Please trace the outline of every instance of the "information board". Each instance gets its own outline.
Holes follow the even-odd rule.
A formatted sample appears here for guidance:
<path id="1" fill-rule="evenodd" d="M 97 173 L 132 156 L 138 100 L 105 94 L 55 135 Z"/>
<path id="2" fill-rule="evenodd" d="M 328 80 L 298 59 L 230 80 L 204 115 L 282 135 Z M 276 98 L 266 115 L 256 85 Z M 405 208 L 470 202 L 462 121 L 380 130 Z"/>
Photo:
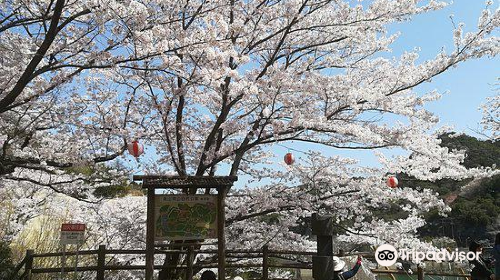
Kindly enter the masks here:
<path id="1" fill-rule="evenodd" d="M 85 239 L 85 233 L 86 225 L 84 224 L 74 224 L 64 223 L 66 224 L 62 224 L 61 229 L 60 242 L 62 245 L 73 244 L 80 244 L 84 243 Z"/>
<path id="2" fill-rule="evenodd" d="M 155 195 L 155 241 L 172 240 L 193 240 L 217 238 L 217 196 L 211 195 Z"/>

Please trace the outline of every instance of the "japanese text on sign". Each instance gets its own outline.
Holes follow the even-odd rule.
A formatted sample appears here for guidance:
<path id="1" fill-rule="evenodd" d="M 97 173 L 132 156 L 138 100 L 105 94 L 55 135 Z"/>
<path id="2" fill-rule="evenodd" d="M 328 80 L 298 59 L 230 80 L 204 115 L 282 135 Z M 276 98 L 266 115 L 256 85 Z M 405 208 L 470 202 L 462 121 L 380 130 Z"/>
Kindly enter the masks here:
<path id="1" fill-rule="evenodd" d="M 60 243 L 64 245 L 69 244 L 82 244 L 85 240 L 85 231 L 86 227 L 85 224 L 62 224 L 61 228 Z"/>

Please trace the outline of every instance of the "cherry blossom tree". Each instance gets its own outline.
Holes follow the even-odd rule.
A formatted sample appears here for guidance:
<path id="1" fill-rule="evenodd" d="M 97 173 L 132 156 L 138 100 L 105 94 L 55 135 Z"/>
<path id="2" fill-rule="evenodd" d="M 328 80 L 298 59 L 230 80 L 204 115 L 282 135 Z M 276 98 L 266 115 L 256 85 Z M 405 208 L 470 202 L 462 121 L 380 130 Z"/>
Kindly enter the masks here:
<path id="1" fill-rule="evenodd" d="M 418 243 L 413 234 L 423 223 L 422 214 L 434 207 L 444 212 L 447 207 L 428 190 L 390 189 L 383 186 L 384 174 L 404 172 L 418 179 L 463 178 L 488 175 L 489 169 L 466 169 L 460 164 L 466 154 L 440 147 L 437 133 L 431 133 L 439 118 L 423 108 L 423 104 L 440 98 L 437 92 L 421 92 L 415 88 L 464 61 L 499 54 L 498 39 L 490 34 L 500 25 L 500 11 L 490 11 L 490 2 L 480 17 L 476 31 L 464 33 L 460 24 L 453 32 L 454 49 L 437 53 L 435 58 L 419 63 L 417 51 L 409 51 L 398 57 L 387 58 L 387 53 L 398 36 L 387 31 L 387 25 L 410 20 L 415 15 L 446 7 L 445 2 L 385 0 L 356 3 L 338 0 L 166 1 L 64 1 L 10 0 L 0 3 L 0 170 L 3 195 L 8 196 L 19 209 L 29 202 L 31 214 L 21 210 L 24 220 L 33 217 L 40 203 L 62 208 L 61 198 L 79 201 L 72 206 L 87 210 L 76 211 L 75 216 L 99 217 L 98 221 L 112 226 L 107 228 L 129 248 L 140 246 L 143 232 L 137 228 L 134 237 L 120 235 L 120 229 L 143 219 L 144 198 L 128 197 L 101 201 L 93 195 L 94 188 L 115 184 L 124 177 L 123 169 L 114 168 L 112 163 L 119 160 L 130 140 L 139 139 L 154 153 L 155 162 L 141 162 L 144 171 L 183 175 L 249 175 L 256 179 L 268 178 L 271 183 L 232 191 L 228 198 L 228 239 L 231 246 L 257 247 L 267 243 L 277 247 L 307 248 L 311 245 L 307 238 L 293 230 L 303 218 L 314 212 L 334 213 L 343 229 L 339 241 L 374 244 L 384 231 L 386 240 L 406 244 Z M 328 149 L 378 150 L 382 168 L 362 168 L 350 159 L 331 158 L 309 151 L 307 160 L 287 169 L 272 162 L 273 144 L 288 142 L 313 144 Z M 395 220 L 385 220 L 373 213 L 396 204 L 405 215 Z M 412 156 L 386 157 L 384 150 L 400 147 Z M 103 238 L 105 228 L 95 223 L 95 242 L 117 242 Z M 183 260 L 178 257 L 169 260 L 175 263 Z M 191 189 L 191 193 L 210 191 Z"/>
<path id="2" fill-rule="evenodd" d="M 90 119 L 85 123 L 71 123 L 71 116 L 79 111 L 71 109 L 71 113 L 63 103 L 72 98 L 70 94 L 74 88 L 80 89 L 90 69 L 106 69 L 126 65 L 142 58 L 130 51 L 128 42 L 135 29 L 132 22 L 135 15 L 131 13 L 125 17 L 116 14 L 116 20 L 131 23 L 127 32 L 112 31 L 113 27 L 118 29 L 120 24 L 114 25 L 93 11 L 101 8 L 99 3 L 60 0 L 58 1 L 3 1 L 0 5 L 0 66 L 0 123 L 2 133 L 0 140 L 3 148 L 0 163 L 0 174 L 11 174 L 16 167 L 48 171 L 52 168 L 67 168 L 82 161 L 98 163 L 114 159 L 125 150 L 125 143 L 106 143 L 100 148 L 101 143 L 92 144 L 95 139 L 82 139 L 76 128 L 89 129 Z M 106 131 L 107 127 L 98 127 L 98 133 Z M 114 13 L 110 6 L 109 13 Z M 101 154 L 102 149 L 109 149 Z M 108 153 L 112 148 L 114 153 Z"/>
<path id="3" fill-rule="evenodd" d="M 486 103 L 481 106 L 482 114 L 483 112 L 483 117 L 481 122 L 483 129 L 487 134 L 489 138 L 490 138 L 494 141 L 498 141 L 500 138 L 500 96 L 498 95 L 491 97 L 487 98 Z"/>

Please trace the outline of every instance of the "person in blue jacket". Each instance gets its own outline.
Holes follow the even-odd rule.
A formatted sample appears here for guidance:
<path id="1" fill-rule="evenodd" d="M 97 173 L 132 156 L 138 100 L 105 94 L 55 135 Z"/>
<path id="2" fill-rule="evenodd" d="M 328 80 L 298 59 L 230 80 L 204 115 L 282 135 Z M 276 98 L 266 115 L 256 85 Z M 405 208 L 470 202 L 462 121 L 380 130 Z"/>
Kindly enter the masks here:
<path id="1" fill-rule="evenodd" d="M 493 256 L 495 260 L 495 270 L 496 280 L 500 280 L 500 232 L 496 234 L 495 243 L 493 249 Z"/>
<path id="2" fill-rule="evenodd" d="M 345 266 L 345 262 L 343 261 L 338 257 L 334 256 L 333 259 L 334 271 L 335 279 L 332 280 L 346 280 L 355 276 L 359 269 L 361 265 L 362 260 L 361 256 L 359 256 L 355 265 L 351 270 L 343 271 L 343 270 Z"/>

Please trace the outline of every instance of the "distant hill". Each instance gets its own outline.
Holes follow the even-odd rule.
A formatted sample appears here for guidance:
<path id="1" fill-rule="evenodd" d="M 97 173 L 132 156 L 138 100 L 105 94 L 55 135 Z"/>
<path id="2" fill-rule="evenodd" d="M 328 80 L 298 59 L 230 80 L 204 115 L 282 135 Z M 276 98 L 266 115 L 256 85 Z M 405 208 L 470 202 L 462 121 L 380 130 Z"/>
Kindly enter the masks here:
<path id="1" fill-rule="evenodd" d="M 453 210 L 445 217 L 441 216 L 435 211 L 428 212 L 426 217 L 427 224 L 418 230 L 420 237 L 429 241 L 433 240 L 441 244 L 445 241 L 451 239 L 455 241 L 450 244 L 446 241 L 446 245 L 464 247 L 468 245 L 468 238 L 493 242 L 493 235 L 500 231 L 500 176 L 479 180 L 468 180 L 458 181 L 446 179 L 434 182 L 418 180 L 405 174 L 397 174 L 401 186 L 417 189 L 431 189 L 438 193 L 441 197 Z M 453 149 L 466 151 L 467 156 L 462 165 L 470 168 L 484 166 L 500 166 L 500 142 L 485 141 L 466 135 L 456 135 L 447 134 L 439 136 L 443 146 Z M 408 213 L 401 211 L 400 205 L 393 203 L 387 209 L 372 209 L 374 216 L 388 220 L 407 218 Z M 306 235 L 311 235 L 310 226 L 310 217 L 300 219 L 298 227 L 292 228 L 294 232 Z"/>
<path id="2" fill-rule="evenodd" d="M 440 216 L 435 212 L 429 212 L 426 218 L 428 224 L 419 230 L 421 237 L 429 239 L 437 237 L 448 237 L 454 239 L 459 246 L 466 246 L 468 238 L 493 242 L 493 235 L 500 230 L 500 176 L 475 181 L 469 180 L 460 181 L 448 180 L 442 180 L 434 182 L 416 180 L 403 174 L 400 179 L 407 186 L 414 188 L 429 188 L 436 191 L 452 209 L 447 218 Z M 483 141 L 467 135 L 458 135 L 446 134 L 441 136 L 442 145 L 451 149 L 465 150 L 467 155 L 463 165 L 469 168 L 484 166 L 493 166 L 500 167 L 500 142 Z"/>

